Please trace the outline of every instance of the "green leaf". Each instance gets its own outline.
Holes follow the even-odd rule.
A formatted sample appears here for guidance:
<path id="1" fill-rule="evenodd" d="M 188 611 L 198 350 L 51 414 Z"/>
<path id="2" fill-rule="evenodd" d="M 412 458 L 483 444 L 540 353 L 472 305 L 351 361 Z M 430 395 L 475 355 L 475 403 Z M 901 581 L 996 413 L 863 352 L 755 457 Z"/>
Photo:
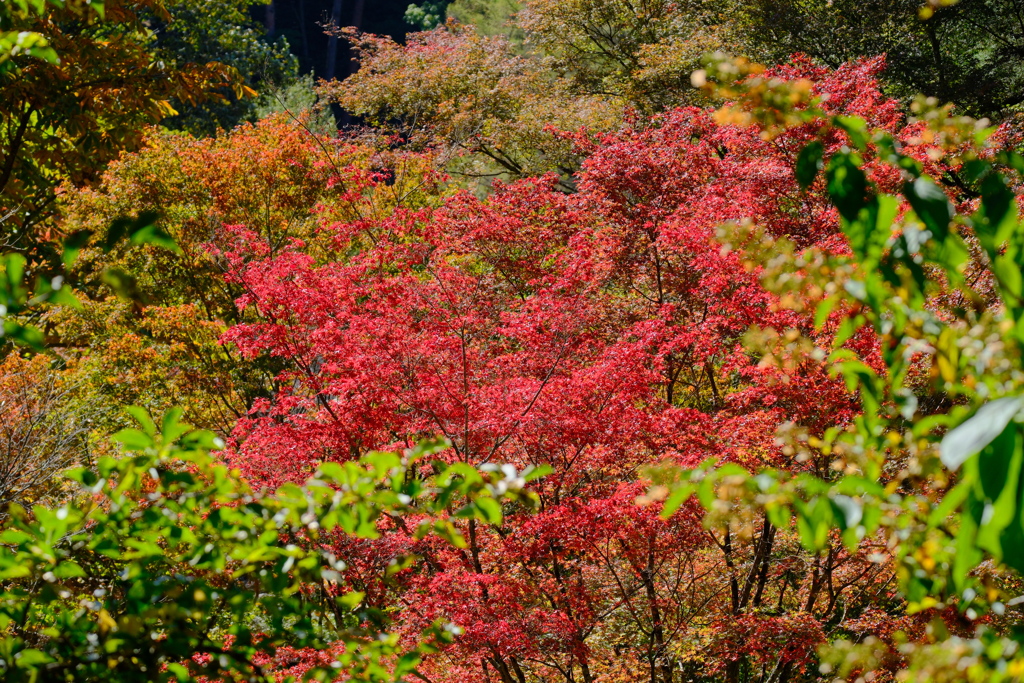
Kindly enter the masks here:
<path id="1" fill-rule="evenodd" d="M 111 438 L 124 446 L 129 450 L 135 450 L 142 451 L 155 445 L 152 437 L 136 429 L 124 429 L 114 434 Z"/>
<path id="2" fill-rule="evenodd" d="M 854 527 L 860 522 L 863 517 L 863 513 L 861 505 L 857 500 L 845 495 L 835 495 L 831 497 L 832 502 L 836 509 L 841 514 L 838 518 L 840 522 L 840 529 L 848 529 Z"/>
<path id="3" fill-rule="evenodd" d="M 183 413 L 182 407 L 173 407 L 164 414 L 161 425 L 161 435 L 165 444 L 172 443 L 184 434 L 191 430 L 191 425 L 180 422 L 180 418 Z"/>
<path id="4" fill-rule="evenodd" d="M 840 300 L 838 295 L 832 295 L 821 301 L 816 307 L 814 321 L 815 330 L 819 332 L 823 330 L 824 325 L 830 315 Z"/>
<path id="5" fill-rule="evenodd" d="M 836 125 L 847 133 L 853 145 L 862 151 L 866 149 L 868 140 L 868 133 L 867 124 L 865 120 L 859 117 L 839 115 L 835 117 L 834 121 Z"/>
<path id="6" fill-rule="evenodd" d="M 151 436 L 155 436 L 157 432 L 156 425 L 152 418 L 146 410 L 138 406 L 128 406 L 124 408 L 142 427 L 146 434 Z"/>
<path id="7" fill-rule="evenodd" d="M 1019 266 L 1003 255 L 994 259 L 991 264 L 991 270 L 998 280 L 1004 299 L 1009 301 L 1020 300 L 1024 294 L 1024 274 Z"/>
<path id="8" fill-rule="evenodd" d="M 546 464 L 544 464 L 537 466 L 529 466 L 520 474 L 525 482 L 534 481 L 549 475 L 554 471 L 550 465 Z"/>
<path id="9" fill-rule="evenodd" d="M 168 673 L 172 674 L 179 683 L 183 683 L 192 680 L 192 676 L 186 667 L 179 663 L 168 663 L 164 665 Z"/>
<path id="10" fill-rule="evenodd" d="M 992 500 L 999 498 L 1009 486 L 1014 485 L 1012 467 L 1012 456 L 1018 445 L 1018 430 L 1015 425 L 1011 423 L 1006 426 L 993 441 L 982 449 L 978 462 L 978 471 L 979 475 L 977 479 L 986 498 Z"/>
<path id="11" fill-rule="evenodd" d="M 474 504 L 481 518 L 488 523 L 493 525 L 497 525 L 501 524 L 503 515 L 500 503 L 493 498 L 485 497 L 474 499 Z"/>
<path id="12" fill-rule="evenodd" d="M 2 266 L 4 274 L 12 289 L 21 283 L 24 276 L 24 269 L 26 262 L 25 257 L 20 254 L 11 253 L 0 257 L 0 266 Z"/>
<path id="13" fill-rule="evenodd" d="M 853 496 L 874 496 L 879 497 L 884 496 L 884 487 L 876 481 L 860 476 L 848 476 L 841 479 L 834 485 L 833 490 L 837 493 Z"/>
<path id="14" fill-rule="evenodd" d="M 63 262 L 66 268 L 71 266 L 77 259 L 81 250 L 88 242 L 92 235 L 91 231 L 83 229 L 74 232 L 63 240 L 63 252 L 62 256 Z"/>
<path id="15" fill-rule="evenodd" d="M 1008 424 L 996 438 L 982 450 L 977 460 L 964 470 L 975 470 L 977 474 L 974 478 L 980 485 L 972 489 L 971 507 L 974 511 L 981 507 L 983 511 L 977 521 L 979 525 L 975 543 L 1016 570 L 1024 569 L 1024 529 L 1021 524 L 1021 479 L 1024 454 L 1018 428 L 1013 424 Z"/>
<path id="16" fill-rule="evenodd" d="M 451 442 L 446 439 L 430 439 L 419 442 L 411 449 L 407 453 L 407 458 L 409 462 L 414 462 L 424 458 L 438 454 L 451 447 Z"/>
<path id="17" fill-rule="evenodd" d="M 212 432 L 207 430 L 194 430 L 186 433 L 181 436 L 178 442 L 183 449 L 214 451 L 221 450 L 225 447 L 225 443 L 222 439 Z"/>
<path id="18" fill-rule="evenodd" d="M 778 504 L 772 504 L 765 509 L 770 522 L 778 528 L 785 528 L 789 526 L 792 518 L 791 510 L 787 506 Z"/>
<path id="19" fill-rule="evenodd" d="M 336 602 L 347 609 L 352 610 L 356 609 L 363 600 L 365 596 L 365 593 L 357 591 L 352 591 L 336 597 Z"/>
<path id="20" fill-rule="evenodd" d="M 343 482 L 346 478 L 345 470 L 343 465 L 335 462 L 323 462 L 318 465 L 318 470 L 315 476 L 318 479 L 326 479 L 335 482 Z"/>
<path id="21" fill-rule="evenodd" d="M 1017 213 L 1016 198 L 1012 190 L 1008 187 L 1004 178 L 998 174 L 988 174 L 980 183 L 982 198 L 979 210 L 973 217 L 974 230 L 990 257 L 994 257 L 1003 243 L 1008 239 L 1016 226 Z"/>
<path id="22" fill-rule="evenodd" d="M 15 342 L 38 351 L 45 351 L 45 338 L 42 332 L 34 326 L 30 325 L 23 325 L 8 319 L 3 321 L 2 335 L 7 337 Z"/>
<path id="23" fill-rule="evenodd" d="M 662 518 L 668 518 L 678 510 L 681 505 L 693 495 L 696 487 L 692 483 L 686 482 L 674 486 L 664 504 L 661 514 Z"/>
<path id="24" fill-rule="evenodd" d="M 830 160 L 826 170 L 828 194 L 843 218 L 850 222 L 856 221 L 862 208 L 867 205 L 868 185 L 866 176 L 863 171 L 855 161 L 852 154 L 836 154 Z"/>
<path id="25" fill-rule="evenodd" d="M 37 32 L 16 30 L 0 32 L 0 74 L 17 68 L 9 59 L 14 56 L 25 55 L 51 63 L 56 65 L 60 61 L 56 50 L 50 46 L 45 36 Z"/>
<path id="26" fill-rule="evenodd" d="M 808 552 L 812 552 L 816 551 L 815 540 L 815 530 L 808 517 L 802 514 L 796 514 L 796 524 L 797 530 L 801 544 Z"/>
<path id="27" fill-rule="evenodd" d="M 80 483 L 85 486 L 91 487 L 99 480 L 95 473 L 90 469 L 82 467 L 84 468 L 76 468 L 66 471 L 64 474 L 67 478 Z"/>
<path id="28" fill-rule="evenodd" d="M 50 294 L 47 298 L 48 303 L 73 308 L 77 310 L 81 310 L 82 306 L 81 302 L 71 293 L 71 288 L 62 284 Z"/>
<path id="29" fill-rule="evenodd" d="M 36 649 L 25 649 L 18 652 L 16 661 L 19 668 L 30 669 L 52 662 L 53 658 L 41 651 Z"/>
<path id="30" fill-rule="evenodd" d="M 107 252 L 111 251 L 118 243 L 127 238 L 133 241 L 136 235 L 142 235 L 141 239 L 145 240 L 147 236 L 152 235 L 155 228 L 154 224 L 161 214 L 150 211 L 144 211 L 134 218 L 126 217 L 119 217 L 114 219 L 109 226 L 106 237 L 102 244 L 103 250 Z"/>
<path id="31" fill-rule="evenodd" d="M 933 528 L 945 523 L 951 516 L 969 496 L 971 487 L 975 484 L 972 478 L 971 480 L 962 481 L 945 495 L 941 502 L 932 510 L 927 519 L 928 526 Z"/>
<path id="32" fill-rule="evenodd" d="M 816 176 L 823 166 L 823 159 L 824 147 L 820 141 L 815 140 L 806 145 L 800 152 L 796 161 L 795 174 L 797 181 L 802 189 L 807 189 L 814 181 Z"/>
<path id="33" fill-rule="evenodd" d="M 936 184 L 926 177 L 922 176 L 904 185 L 904 193 L 915 213 L 928 228 L 939 242 L 944 242 L 949 232 L 949 224 L 954 215 L 954 208 L 943 191 Z"/>
<path id="34" fill-rule="evenodd" d="M 101 278 L 104 283 L 109 286 L 118 297 L 127 301 L 143 301 L 143 296 L 139 288 L 137 278 L 123 270 L 118 268 L 106 268 L 102 273 Z"/>
<path id="35" fill-rule="evenodd" d="M 54 575 L 58 578 L 66 579 L 86 576 L 86 573 L 80 565 L 70 560 L 64 560 L 57 564 L 53 571 Z"/>
<path id="36" fill-rule="evenodd" d="M 164 248 L 172 252 L 180 254 L 181 250 L 175 240 L 166 232 L 153 224 L 149 224 L 135 231 L 130 238 L 130 243 L 134 245 L 148 244 Z"/>
<path id="37" fill-rule="evenodd" d="M 955 471 L 969 458 L 979 452 L 999 435 L 1024 405 L 1024 397 L 1005 397 L 982 405 L 976 414 L 945 435 L 940 444 L 940 458 L 947 468 Z"/>
<path id="38" fill-rule="evenodd" d="M 8 529 L 0 533 L 0 543 L 10 545 L 18 545 L 32 539 L 32 536 L 23 531 L 15 529 Z"/>

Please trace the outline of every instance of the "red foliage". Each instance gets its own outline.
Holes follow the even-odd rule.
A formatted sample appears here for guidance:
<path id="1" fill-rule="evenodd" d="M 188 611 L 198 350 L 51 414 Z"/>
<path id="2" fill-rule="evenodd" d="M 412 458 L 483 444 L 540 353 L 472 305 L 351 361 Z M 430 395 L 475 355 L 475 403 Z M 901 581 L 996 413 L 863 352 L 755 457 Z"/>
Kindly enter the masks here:
<path id="1" fill-rule="evenodd" d="M 712 660 L 716 668 L 723 669 L 745 656 L 756 666 L 780 664 L 803 672 L 811 662 L 815 647 L 824 641 L 824 633 L 821 625 L 812 614 L 793 613 L 778 617 L 746 614 L 731 618 L 719 618 L 712 626 L 715 633 Z"/>
<path id="2" fill-rule="evenodd" d="M 247 355 L 270 354 L 292 361 L 273 400 L 259 403 L 237 427 L 229 460 L 258 485 L 301 480 L 322 460 L 341 460 L 440 434 L 452 441 L 445 458 L 472 463 L 550 464 L 555 471 L 538 484 L 542 510 L 535 516 L 512 510 L 499 530 L 468 526 L 468 550 L 403 537 L 402 527 L 388 528 L 382 541 L 350 549 L 354 582 L 407 551 L 422 554 L 427 562 L 401 573 L 396 591 L 380 590 L 372 599 L 401 606 L 410 631 L 441 617 L 459 624 L 466 633 L 429 672 L 440 680 L 479 678 L 491 671 L 509 683 L 526 667 L 540 677 L 580 675 L 586 682 L 623 650 L 654 670 L 678 649 L 695 620 L 711 625 L 722 667 L 739 658 L 803 668 L 837 606 L 816 604 L 818 570 L 801 565 L 764 571 L 781 615 L 756 614 L 757 605 L 730 603 L 727 590 L 754 543 L 710 536 L 692 510 L 662 521 L 654 507 L 635 506 L 640 468 L 667 457 L 692 466 L 711 456 L 748 465 L 793 467 L 774 442 L 777 426 L 791 420 L 816 431 L 854 417 L 855 398 L 813 358 L 796 359 L 794 369 L 759 365 L 739 344 L 751 324 L 797 330 L 816 338 L 810 319 L 779 306 L 740 252 L 722 249 L 715 229 L 732 221 L 752 221 L 774 235 L 834 252 L 846 249 L 834 210 L 819 187 L 801 192 L 792 173 L 798 151 L 817 132 L 811 124 L 766 141 L 756 129 L 717 125 L 710 112 L 689 107 L 606 137 L 589 152 L 575 195 L 559 192 L 552 177 L 498 185 L 487 199 L 458 194 L 436 208 L 398 209 L 379 219 L 331 225 L 335 238 L 333 258 L 316 260 L 298 245 L 272 256 L 240 227 L 232 277 L 249 292 L 238 305 L 256 307 L 264 323 L 235 326 L 226 337 Z M 898 104 L 881 96 L 874 79 L 882 61 L 863 61 L 832 72 L 800 60 L 775 72 L 781 78 L 810 78 L 833 111 L 864 116 L 870 125 L 901 133 Z M 882 186 L 898 182 L 869 161 L 868 167 Z M 847 142 L 838 134 L 825 141 L 828 152 Z M 853 340 L 869 356 L 872 340 Z"/>

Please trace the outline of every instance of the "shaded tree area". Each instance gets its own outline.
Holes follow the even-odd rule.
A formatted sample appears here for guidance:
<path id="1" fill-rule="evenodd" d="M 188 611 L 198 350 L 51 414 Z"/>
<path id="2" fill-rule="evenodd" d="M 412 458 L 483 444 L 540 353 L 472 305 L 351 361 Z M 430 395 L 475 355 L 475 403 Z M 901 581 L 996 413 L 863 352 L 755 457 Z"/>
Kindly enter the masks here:
<path id="1" fill-rule="evenodd" d="M 351 26 L 365 32 L 390 36 L 399 41 L 412 27 L 404 21 L 404 13 L 409 3 L 405 0 L 273 0 L 264 7 L 256 8 L 252 14 L 263 21 L 267 35 L 273 37 L 279 35 L 286 37 L 293 53 L 299 59 L 300 71 L 304 73 L 312 72 L 317 78 L 342 78 L 354 70 L 348 45 L 325 34 L 324 28 L 332 23 L 342 27 Z"/>
<path id="2" fill-rule="evenodd" d="M 750 34 L 752 51 L 774 61 L 785 60 L 792 52 L 804 52 L 833 67 L 863 55 L 887 54 L 888 64 L 886 75 L 894 94 L 905 97 L 920 93 L 956 103 L 964 112 L 976 116 L 1000 116 L 1024 101 L 1024 3 L 1020 0 L 962 0 L 956 3 L 923 4 L 917 0 L 810 0 L 756 0 L 750 4 L 752 25 L 757 29 Z"/>

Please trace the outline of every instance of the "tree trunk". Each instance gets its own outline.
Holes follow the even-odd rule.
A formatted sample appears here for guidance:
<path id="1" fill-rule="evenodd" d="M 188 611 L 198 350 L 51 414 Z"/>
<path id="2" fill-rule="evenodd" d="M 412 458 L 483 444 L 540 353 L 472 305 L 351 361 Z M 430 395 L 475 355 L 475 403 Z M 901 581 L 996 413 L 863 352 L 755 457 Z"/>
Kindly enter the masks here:
<path id="1" fill-rule="evenodd" d="M 365 0 L 355 0 L 351 25 L 357 30 L 361 30 L 363 21 L 363 13 L 365 5 Z M 349 75 L 354 74 L 359 66 L 355 60 L 350 59 L 347 64 L 344 72 Z"/>
<path id="2" fill-rule="evenodd" d="M 269 0 L 265 8 L 265 13 L 264 24 L 266 36 L 269 38 L 273 38 L 276 32 L 276 8 L 273 0 Z"/>
<path id="3" fill-rule="evenodd" d="M 332 9 L 331 20 L 331 33 L 328 39 L 327 52 L 324 76 L 326 80 L 334 80 L 336 69 L 338 36 L 337 32 L 341 25 L 341 15 L 343 4 L 343 0 L 334 0 Z"/>
<path id="4" fill-rule="evenodd" d="M 362 28 L 363 13 L 365 5 L 365 0 L 356 0 L 354 7 L 351 25 L 360 31 Z"/>
<path id="5" fill-rule="evenodd" d="M 303 57 L 306 63 L 310 63 L 310 55 L 309 42 L 307 30 L 305 8 L 305 0 L 299 0 L 297 4 L 297 8 L 301 39 L 302 43 L 302 51 Z"/>
<path id="6" fill-rule="evenodd" d="M 672 668 L 668 656 L 664 633 L 664 628 L 654 581 L 654 554 L 652 550 L 648 555 L 646 568 L 640 572 L 640 576 L 650 608 L 652 621 L 652 638 L 656 648 L 655 655 L 650 664 L 651 683 L 658 683 L 657 671 L 660 670 L 663 683 L 672 683 L 673 675 Z"/>

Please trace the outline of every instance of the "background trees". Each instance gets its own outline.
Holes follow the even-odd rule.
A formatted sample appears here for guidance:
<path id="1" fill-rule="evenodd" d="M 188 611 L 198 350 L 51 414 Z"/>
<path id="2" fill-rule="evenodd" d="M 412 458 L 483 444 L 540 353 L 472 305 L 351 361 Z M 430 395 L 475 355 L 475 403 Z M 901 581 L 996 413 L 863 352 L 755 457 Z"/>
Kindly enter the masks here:
<path id="1" fill-rule="evenodd" d="M 170 128 L 187 130 L 197 135 L 213 135 L 220 129 L 229 130 L 242 121 L 255 121 L 259 92 L 265 97 L 292 84 L 297 77 L 298 61 L 283 36 L 272 39 L 264 35 L 262 28 L 250 18 L 251 10 L 266 4 L 255 0 L 232 0 L 214 3 L 198 3 L 193 0 L 176 0 L 165 5 L 169 16 L 152 15 L 147 18 L 155 39 L 154 48 L 158 57 L 176 64 L 191 63 L 207 64 L 213 62 L 229 68 L 236 79 L 247 89 L 240 95 L 229 88 L 223 88 L 213 97 L 198 99 L 179 97 L 170 102 L 177 113 L 162 122 Z"/>
<path id="2" fill-rule="evenodd" d="M 471 29 L 452 28 L 413 35 L 405 45 L 373 36 L 361 38 L 357 47 L 361 62 L 360 71 L 344 81 L 321 85 L 319 94 L 415 149 L 433 148 L 449 173 L 456 174 L 484 191 L 493 177 L 520 178 L 553 171 L 561 175 L 563 187 L 571 189 L 579 161 L 571 140 L 555 132 L 585 128 L 596 131 L 608 129 L 621 120 L 621 108 L 598 97 L 579 97 L 568 85 L 540 61 L 517 55 L 514 46 L 503 36 L 481 36 Z"/>
<path id="3" fill-rule="evenodd" d="M 149 25 L 157 18 L 173 26 L 171 10 L 185 10 L 187 3 L 113 0 L 109 2 L 29 3 L 23 12 L 4 12 L 5 31 L 31 32 L 47 42 L 46 54 L 23 53 L 9 57 L 0 76 L 0 160 L 0 229 L 5 251 L 40 252 L 52 259 L 52 251 L 40 226 L 55 215 L 57 188 L 64 182 L 74 187 L 90 183 L 121 152 L 139 147 L 145 127 L 177 114 L 172 102 L 194 106 L 213 97 L 226 101 L 224 92 L 237 99 L 254 94 L 235 65 L 216 62 L 206 49 L 185 37 L 203 29 L 193 24 L 189 31 L 165 33 L 165 42 L 158 41 Z"/>
<path id="4" fill-rule="evenodd" d="M 834 67 L 860 55 L 887 54 L 887 75 L 894 93 L 906 98 L 923 93 L 957 105 L 962 112 L 978 117 L 1000 117 L 1015 109 L 1024 94 L 1021 73 L 1024 4 L 1016 1 L 963 0 L 956 3 L 934 3 L 921 8 L 921 3 L 897 1 L 861 3 L 827 2 L 763 2 L 752 3 L 750 38 L 755 49 L 771 60 L 783 60 L 794 52 L 804 52 Z"/>
<path id="5" fill-rule="evenodd" d="M 703 1 L 683 2 L 648 0 L 638 3 L 616 0 L 584 0 L 568 3 L 535 0 L 524 3 L 515 20 L 525 31 L 531 44 L 554 57 L 581 91 L 623 99 L 646 113 L 693 102 L 700 94 L 689 85 L 689 74 L 697 68 L 703 55 L 717 49 L 739 47 L 736 21 L 742 14 L 742 4 Z"/>
<path id="6" fill-rule="evenodd" d="M 68 490 L 53 475 L 77 465 L 90 464 L 88 440 L 92 426 L 81 403 L 75 400 L 76 388 L 70 375 L 53 371 L 43 355 L 28 360 L 12 355 L 5 358 L 0 375 L 3 384 L 0 388 L 0 441 L 3 445 L 0 455 L 0 515 L 6 516 L 11 506 L 15 504 L 25 507 L 62 501 Z"/>
<path id="7" fill-rule="evenodd" d="M 478 24 L 487 35 L 498 30 L 526 37 L 527 43 L 555 58 L 581 91 L 622 97 L 641 109 L 656 110 L 694 100 L 698 95 L 689 86 L 689 76 L 705 54 L 719 50 L 768 63 L 783 64 L 793 53 L 805 53 L 833 68 L 860 57 L 888 56 L 884 80 L 888 92 L 904 99 L 923 93 L 958 105 L 962 112 L 978 117 L 1002 117 L 1012 112 L 1021 98 L 1021 21 L 1024 8 L 1017 0 L 968 0 L 922 3 L 911 0 L 882 0 L 867 2 L 763 2 L 755 0 L 732 2 L 621 2 L 617 0 L 581 0 L 568 3 L 532 0 L 515 3 L 478 3 L 462 0 L 448 5 L 448 15 L 460 21 Z"/>

